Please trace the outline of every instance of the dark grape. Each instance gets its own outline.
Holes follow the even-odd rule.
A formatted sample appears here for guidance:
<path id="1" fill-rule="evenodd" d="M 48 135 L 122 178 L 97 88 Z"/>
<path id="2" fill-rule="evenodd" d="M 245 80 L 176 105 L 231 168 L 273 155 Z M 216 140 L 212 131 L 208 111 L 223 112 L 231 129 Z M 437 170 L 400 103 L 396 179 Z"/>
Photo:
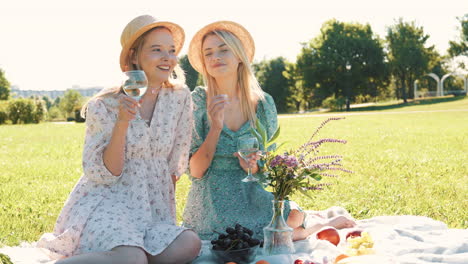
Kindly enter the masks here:
<path id="1" fill-rule="evenodd" d="M 240 243 L 237 243 L 234 247 L 235 251 L 236 250 L 242 249 L 242 243 L 238 242 Z"/>
<path id="2" fill-rule="evenodd" d="M 230 227 L 228 227 L 227 229 L 226 227 L 226 232 L 229 234 L 233 234 L 237 231 L 236 230 Z"/>
<path id="3" fill-rule="evenodd" d="M 223 248 L 222 247 L 218 245 L 214 245 L 213 248 L 215 250 L 222 250 Z"/>
<path id="4" fill-rule="evenodd" d="M 258 246 L 261 242 L 260 240 L 253 238 L 254 232 L 250 229 L 239 224 L 237 224 L 233 227 L 228 227 L 224 230 L 226 230 L 226 234 L 222 233 L 218 233 L 218 239 L 211 240 L 211 244 L 213 245 L 213 250 L 220 250 L 224 251 L 228 250 L 232 250 L 249 249 L 247 248 Z"/>

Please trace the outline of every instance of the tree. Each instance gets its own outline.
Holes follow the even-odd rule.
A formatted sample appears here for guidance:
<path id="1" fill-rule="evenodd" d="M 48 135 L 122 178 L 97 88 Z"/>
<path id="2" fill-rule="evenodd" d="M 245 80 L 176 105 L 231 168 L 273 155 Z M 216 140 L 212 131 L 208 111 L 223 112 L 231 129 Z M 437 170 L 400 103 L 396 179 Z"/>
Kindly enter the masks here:
<path id="1" fill-rule="evenodd" d="M 347 110 L 349 110 L 349 103 L 354 100 L 355 96 L 359 95 L 376 97 L 380 88 L 385 86 L 388 79 L 382 42 L 373 32 L 369 24 L 364 25 L 357 23 L 344 23 L 333 19 L 325 22 L 321 29 L 320 35 L 313 39 L 308 43 L 304 44 L 302 50 L 297 59 L 297 68 L 298 74 L 302 79 L 306 90 L 310 90 L 313 96 L 312 104 L 316 106 L 320 105 L 323 100 L 328 97 L 333 96 L 337 98 L 344 97 L 347 99 Z"/>
<path id="2" fill-rule="evenodd" d="M 426 48 L 425 45 L 429 36 L 425 34 L 422 27 L 417 27 L 414 22 L 405 22 L 400 18 L 396 24 L 388 28 L 386 37 L 388 48 L 388 53 L 390 70 L 394 77 L 400 89 L 396 94 L 402 97 L 402 98 L 406 104 L 408 98 L 414 98 L 413 82 L 422 75 L 427 73 L 429 69 L 429 62 L 434 50 L 434 46 Z"/>
<path id="3" fill-rule="evenodd" d="M 449 41 L 449 42 L 450 48 L 449 46 L 448 52 L 451 57 L 455 57 L 460 55 L 464 56 L 468 56 L 468 14 L 466 14 L 462 17 L 458 17 L 458 19 L 461 25 L 460 40 L 459 42 L 453 41 Z"/>
<path id="4" fill-rule="evenodd" d="M 287 63 L 284 57 L 280 57 L 267 61 L 262 61 L 258 63 L 253 64 L 253 68 L 255 72 L 256 77 L 259 83 L 263 90 L 271 95 L 274 99 L 278 112 L 287 112 L 287 99 L 289 96 L 288 81 L 284 74 L 286 70 L 286 65 Z"/>
<path id="5" fill-rule="evenodd" d="M 8 100 L 10 95 L 10 84 L 8 80 L 6 78 L 3 70 L 1 68 L 0 71 L 0 100 Z"/>
<path id="6" fill-rule="evenodd" d="M 286 103 L 288 110 L 293 110 L 298 112 L 305 109 L 309 109 L 309 101 L 311 100 L 310 95 L 312 94 L 308 88 L 304 86 L 304 82 L 302 78 L 298 72 L 298 68 L 296 63 L 287 63 L 285 71 L 282 73 L 288 82 L 288 89 L 289 95 L 286 99 Z"/>
<path id="7" fill-rule="evenodd" d="M 33 117 L 34 123 L 38 123 L 46 119 L 47 111 L 46 102 L 40 99 L 36 100 L 35 101 L 35 113 L 34 111 Z"/>
<path id="8" fill-rule="evenodd" d="M 184 71 L 186 75 L 186 83 L 188 87 L 192 90 L 197 86 L 197 82 L 199 78 L 199 75 L 197 71 L 192 67 L 188 59 L 188 57 L 189 56 L 185 55 L 181 57 L 179 61 L 181 67 Z"/>
<path id="9" fill-rule="evenodd" d="M 42 99 L 45 103 L 46 107 L 47 110 L 51 108 L 52 104 L 53 104 L 50 97 L 46 95 L 45 94 L 42 98 Z"/>
<path id="10" fill-rule="evenodd" d="M 73 112 L 75 108 L 79 108 L 82 100 L 82 96 L 81 95 L 78 91 L 74 90 L 67 90 L 64 95 L 59 104 L 59 108 L 68 116 Z"/>
<path id="11" fill-rule="evenodd" d="M 10 101 L 8 106 L 9 118 L 12 122 L 13 124 L 26 123 L 24 124 L 32 123 L 34 122 L 34 118 L 35 106 L 34 101 L 30 99 L 26 99 L 20 98 L 22 99 L 14 99 Z"/>

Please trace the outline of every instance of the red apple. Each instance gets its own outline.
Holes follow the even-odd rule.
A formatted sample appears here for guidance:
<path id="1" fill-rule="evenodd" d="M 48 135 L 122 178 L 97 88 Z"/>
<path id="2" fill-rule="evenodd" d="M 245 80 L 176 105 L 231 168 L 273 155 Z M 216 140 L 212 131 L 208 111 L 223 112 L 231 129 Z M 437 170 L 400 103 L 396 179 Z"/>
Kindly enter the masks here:
<path id="1" fill-rule="evenodd" d="M 340 241 L 340 237 L 338 232 L 335 228 L 329 227 L 324 229 L 323 229 L 317 233 L 316 238 L 322 240 L 326 240 L 328 241 L 336 246 L 338 245 Z"/>
<path id="2" fill-rule="evenodd" d="M 360 237 L 362 232 L 361 230 L 353 230 L 355 231 L 351 231 L 346 235 L 346 239 L 348 239 L 350 237 Z"/>
<path id="3" fill-rule="evenodd" d="M 296 259 L 294 262 L 294 264 L 304 264 L 304 261 L 301 259 Z"/>

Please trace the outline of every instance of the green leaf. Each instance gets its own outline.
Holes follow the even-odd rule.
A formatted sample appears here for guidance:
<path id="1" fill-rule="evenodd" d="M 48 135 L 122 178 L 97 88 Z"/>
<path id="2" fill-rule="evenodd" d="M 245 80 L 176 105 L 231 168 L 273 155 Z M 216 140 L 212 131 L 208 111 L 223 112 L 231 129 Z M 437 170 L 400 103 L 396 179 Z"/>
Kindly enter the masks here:
<path id="1" fill-rule="evenodd" d="M 318 181 L 322 180 L 322 176 L 320 174 L 316 173 L 312 173 L 308 175 L 310 177 L 316 180 L 317 181 Z"/>
<path id="2" fill-rule="evenodd" d="M 261 141 L 264 147 L 265 146 L 267 145 L 267 133 L 265 128 L 257 118 L 257 120 L 256 125 L 258 133 L 261 135 L 262 141 Z"/>
<path id="3" fill-rule="evenodd" d="M 279 136 L 280 132 L 280 127 L 279 125 L 276 131 L 272 137 L 268 142 L 272 142 Z"/>
<path id="4" fill-rule="evenodd" d="M 287 140 L 286 142 L 282 142 L 279 146 L 273 147 L 275 148 L 271 150 L 271 151 L 275 152 L 281 148 L 281 147 L 287 143 Z M 267 149 L 271 148 L 269 147 L 275 144 L 277 143 L 272 142 L 267 144 Z"/>
<path id="5" fill-rule="evenodd" d="M 256 137 L 259 142 L 263 142 L 263 138 L 262 137 L 258 132 L 256 129 L 252 128 L 250 129 L 251 133 L 252 134 Z"/>

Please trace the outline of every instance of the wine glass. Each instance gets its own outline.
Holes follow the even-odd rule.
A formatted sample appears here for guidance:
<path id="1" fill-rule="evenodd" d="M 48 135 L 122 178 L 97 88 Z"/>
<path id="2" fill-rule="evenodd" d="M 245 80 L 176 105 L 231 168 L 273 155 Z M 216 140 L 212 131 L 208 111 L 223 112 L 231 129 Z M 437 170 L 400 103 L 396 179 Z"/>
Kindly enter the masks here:
<path id="1" fill-rule="evenodd" d="M 133 70 L 131 71 L 122 72 L 124 73 L 123 79 L 122 88 L 125 94 L 133 98 L 134 100 L 139 101 L 144 94 L 146 93 L 148 85 L 148 81 L 144 71 L 140 70 Z M 138 108 L 137 111 L 135 121 L 144 121 L 141 117 Z"/>
<path id="2" fill-rule="evenodd" d="M 238 139 L 237 146 L 238 152 L 241 157 L 249 164 L 248 167 L 248 175 L 241 181 L 246 182 L 258 181 L 258 179 L 252 175 L 249 160 L 251 155 L 255 153 L 259 150 L 259 144 L 257 138 L 253 137 L 242 137 Z"/>

